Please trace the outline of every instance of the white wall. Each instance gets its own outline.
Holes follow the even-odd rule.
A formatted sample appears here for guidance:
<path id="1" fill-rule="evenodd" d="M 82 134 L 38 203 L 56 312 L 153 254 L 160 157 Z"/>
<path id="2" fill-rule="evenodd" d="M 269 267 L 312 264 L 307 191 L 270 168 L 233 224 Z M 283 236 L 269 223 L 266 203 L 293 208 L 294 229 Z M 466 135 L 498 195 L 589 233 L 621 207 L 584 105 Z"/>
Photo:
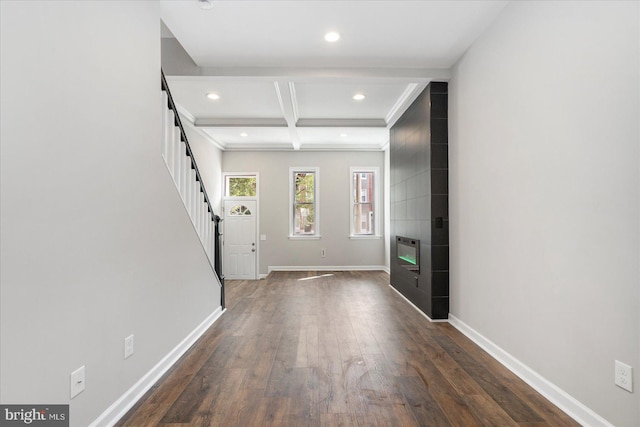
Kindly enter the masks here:
<path id="1" fill-rule="evenodd" d="M 4 403 L 71 403 L 71 426 L 87 426 L 219 306 L 219 289 L 205 255 L 161 157 L 160 36 L 160 12 L 157 2 L 141 1 L 42 2 L 4 1 L 0 3 L 1 26 L 1 185 L 0 400 Z M 82 365 L 86 366 L 86 390 L 69 402 L 69 373 Z M 135 354 L 123 361 L 123 338 L 135 333 Z"/>
<path id="2" fill-rule="evenodd" d="M 640 426 L 640 406 L 639 293 L 639 126 L 639 15 L 637 2 L 511 2 L 496 21 L 455 66 L 450 84 L 451 313 L 481 334 L 618 427 Z M 614 363 L 617 359 L 634 366 L 636 393 L 630 394 L 614 385 Z"/>
<path id="3" fill-rule="evenodd" d="M 171 75 L 199 75 L 200 70 L 193 60 L 184 49 L 180 43 L 174 37 L 163 37 L 161 41 L 162 65 L 163 70 L 166 76 Z"/>
<path id="4" fill-rule="evenodd" d="M 212 144 L 210 140 L 204 136 L 197 130 L 185 119 L 181 118 L 188 140 L 196 161 L 208 195 L 213 206 L 214 212 L 218 215 L 222 216 L 221 209 L 222 175 L 222 151 Z"/>
<path id="5" fill-rule="evenodd" d="M 260 181 L 259 232 L 267 236 L 267 241 L 259 241 L 259 274 L 267 274 L 269 266 L 315 266 L 320 267 L 363 266 L 383 267 L 385 263 L 385 238 L 373 240 L 349 240 L 349 202 L 350 166 L 369 166 L 381 168 L 380 185 L 384 184 L 384 152 L 305 152 L 223 152 L 223 172 L 258 172 Z M 320 167 L 320 229 L 321 239 L 315 240 L 294 241 L 289 239 L 289 167 Z M 321 248 L 326 249 L 326 258 L 321 257 Z"/>

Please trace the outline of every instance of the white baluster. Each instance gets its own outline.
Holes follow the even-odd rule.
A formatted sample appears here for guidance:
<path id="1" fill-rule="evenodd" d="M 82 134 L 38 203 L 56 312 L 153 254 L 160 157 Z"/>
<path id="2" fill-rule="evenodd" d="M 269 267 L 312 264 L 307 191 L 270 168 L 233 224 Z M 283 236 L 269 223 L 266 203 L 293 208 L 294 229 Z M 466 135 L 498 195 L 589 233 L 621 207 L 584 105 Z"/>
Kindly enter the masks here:
<path id="1" fill-rule="evenodd" d="M 206 202 L 204 206 L 204 213 L 203 236 L 203 246 L 207 255 L 208 258 L 209 256 L 209 227 L 210 217 L 208 216 L 208 212 L 206 206 Z"/>
<path id="2" fill-rule="evenodd" d="M 208 228 L 209 232 L 208 247 L 208 251 L 209 257 L 213 265 L 214 261 L 214 253 L 215 231 L 214 222 L 210 217 L 208 222 L 209 226 Z"/>
<path id="3" fill-rule="evenodd" d="M 182 148 L 185 143 L 181 141 L 179 129 L 177 126 L 175 129 L 176 140 L 175 147 L 175 156 L 173 164 L 174 176 L 174 181 L 179 192 L 181 192 L 182 178 L 181 171 L 183 167 L 182 162 L 182 158 L 183 154 Z"/>
<path id="4" fill-rule="evenodd" d="M 163 119 L 162 138 L 162 155 L 166 163 L 167 160 L 168 152 L 168 137 L 169 131 L 168 122 L 170 117 L 169 114 L 170 110 L 167 107 L 168 97 L 165 91 L 162 91 L 162 103 L 163 107 L 162 114 Z"/>
<path id="5" fill-rule="evenodd" d="M 204 193 L 201 193 L 201 225 L 202 235 L 203 245 L 206 241 L 206 237 L 207 213 L 206 203 L 204 197 Z"/>
<path id="6" fill-rule="evenodd" d="M 182 153 L 181 160 L 181 168 L 180 172 L 181 180 L 181 186 L 180 190 L 185 206 L 187 205 L 188 201 L 188 185 L 190 165 L 189 162 L 189 158 L 186 154 L 186 147 L 184 143 L 182 143 L 180 148 Z"/>
<path id="7" fill-rule="evenodd" d="M 179 170 L 180 148 L 181 141 L 180 136 L 180 132 L 178 127 L 174 127 L 173 132 L 173 154 L 171 166 L 172 175 L 177 188 L 179 189 L 179 175 L 178 177 Z"/>
<path id="8" fill-rule="evenodd" d="M 185 206 L 190 218 L 191 218 L 191 200 L 192 196 L 191 175 L 191 171 L 189 163 L 189 158 L 190 157 L 186 156 L 185 165 Z"/>
<path id="9" fill-rule="evenodd" d="M 196 192 L 197 196 L 196 211 L 196 222 L 197 220 L 196 228 L 198 236 L 199 236 L 200 240 L 202 240 L 202 209 L 201 200 L 202 194 L 200 191 L 199 184 L 200 183 L 196 182 Z"/>
<path id="10" fill-rule="evenodd" d="M 197 219 L 198 223 L 197 226 L 198 230 L 198 234 L 202 240 L 202 220 L 203 216 L 202 209 L 202 193 L 200 192 L 199 183 L 198 184 L 198 190 L 197 195 L 198 193 L 197 202 L 197 209 L 198 215 Z"/>
<path id="11" fill-rule="evenodd" d="M 179 147 L 180 155 L 180 160 L 179 164 L 180 170 L 179 169 L 180 183 L 180 191 L 183 196 L 183 200 L 185 200 L 186 184 L 188 178 L 186 173 L 188 166 L 188 157 L 186 154 L 186 145 L 184 141 L 180 141 Z"/>
<path id="12" fill-rule="evenodd" d="M 213 250 L 214 228 L 214 223 L 212 219 L 211 214 L 210 212 L 207 212 L 207 237 L 208 235 L 207 242 L 207 253 L 212 264 L 214 260 L 213 255 Z"/>
<path id="13" fill-rule="evenodd" d="M 173 111 L 169 110 L 168 113 L 168 121 L 170 125 L 170 129 L 168 129 L 167 138 L 167 160 L 166 158 L 167 167 L 173 179 L 173 169 L 172 167 L 174 159 L 175 152 L 174 141 L 175 135 L 173 123 L 174 115 Z"/>
<path id="14" fill-rule="evenodd" d="M 191 189 L 190 193 L 190 210 L 192 221 L 194 221 L 195 217 L 196 210 L 197 192 L 196 194 L 197 189 L 197 185 L 196 178 L 195 169 L 190 169 L 190 185 Z"/>
<path id="15" fill-rule="evenodd" d="M 182 147 L 184 143 L 181 138 L 180 128 L 176 126 L 175 129 L 175 140 L 176 154 L 174 160 L 173 168 L 174 172 L 174 180 L 178 189 L 180 189 L 180 172 L 181 158 L 183 155 Z"/>

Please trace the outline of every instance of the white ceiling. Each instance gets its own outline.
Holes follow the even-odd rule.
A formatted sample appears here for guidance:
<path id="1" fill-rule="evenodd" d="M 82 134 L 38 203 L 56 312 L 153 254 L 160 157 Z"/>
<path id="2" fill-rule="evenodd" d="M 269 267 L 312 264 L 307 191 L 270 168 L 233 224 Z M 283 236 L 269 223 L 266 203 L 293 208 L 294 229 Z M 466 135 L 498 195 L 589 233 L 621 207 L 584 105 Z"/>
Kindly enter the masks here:
<path id="1" fill-rule="evenodd" d="M 161 1 L 165 37 L 174 36 L 198 67 L 196 72 L 167 74 L 167 79 L 174 98 L 185 118 L 221 148 L 227 150 L 277 149 L 327 150 L 381 150 L 388 143 L 388 129 L 431 80 L 447 81 L 449 69 L 501 11 L 507 1 L 329 1 L 325 0 L 261 1 L 226 0 L 214 2 L 211 10 L 201 10 L 197 0 Z M 324 34 L 331 30 L 339 32 L 342 38 L 336 43 L 324 42 Z M 208 92 L 216 92 L 221 98 L 213 101 L 205 97 Z M 351 99 L 356 92 L 367 95 L 361 102 Z"/>

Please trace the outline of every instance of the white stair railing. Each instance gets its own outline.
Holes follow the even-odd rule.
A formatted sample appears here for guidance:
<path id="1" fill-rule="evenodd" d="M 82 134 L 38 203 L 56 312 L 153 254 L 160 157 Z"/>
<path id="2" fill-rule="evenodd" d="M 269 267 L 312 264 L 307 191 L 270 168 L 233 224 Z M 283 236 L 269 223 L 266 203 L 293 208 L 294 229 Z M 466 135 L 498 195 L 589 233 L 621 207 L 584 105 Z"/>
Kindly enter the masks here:
<path id="1" fill-rule="evenodd" d="M 224 310 L 224 277 L 221 270 L 221 255 L 219 226 L 220 218 L 214 212 L 192 151 L 183 128 L 165 78 L 161 72 L 163 112 L 162 156 L 168 169 L 193 225 L 221 287 L 221 305 Z"/>

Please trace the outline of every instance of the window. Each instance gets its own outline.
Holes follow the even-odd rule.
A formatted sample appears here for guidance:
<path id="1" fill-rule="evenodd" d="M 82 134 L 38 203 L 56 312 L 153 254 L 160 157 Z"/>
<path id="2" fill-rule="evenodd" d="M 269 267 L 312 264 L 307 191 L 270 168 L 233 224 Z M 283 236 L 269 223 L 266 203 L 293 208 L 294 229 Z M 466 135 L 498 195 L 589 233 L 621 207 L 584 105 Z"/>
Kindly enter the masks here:
<path id="1" fill-rule="evenodd" d="M 229 211 L 229 215 L 234 216 L 251 216 L 252 214 L 250 210 L 250 209 L 243 205 L 236 205 Z"/>
<path id="2" fill-rule="evenodd" d="M 225 197 L 255 197 L 257 193 L 257 179 L 255 175 L 226 175 L 225 180 Z"/>
<path id="3" fill-rule="evenodd" d="M 318 168 L 290 168 L 290 211 L 291 215 L 290 222 L 290 237 L 295 238 L 319 238 L 318 209 Z"/>
<path id="4" fill-rule="evenodd" d="M 379 211 L 378 204 L 379 198 L 378 179 L 379 169 L 374 167 L 353 167 L 350 169 L 351 183 L 350 187 L 351 213 L 351 237 L 375 237 L 379 236 Z"/>

